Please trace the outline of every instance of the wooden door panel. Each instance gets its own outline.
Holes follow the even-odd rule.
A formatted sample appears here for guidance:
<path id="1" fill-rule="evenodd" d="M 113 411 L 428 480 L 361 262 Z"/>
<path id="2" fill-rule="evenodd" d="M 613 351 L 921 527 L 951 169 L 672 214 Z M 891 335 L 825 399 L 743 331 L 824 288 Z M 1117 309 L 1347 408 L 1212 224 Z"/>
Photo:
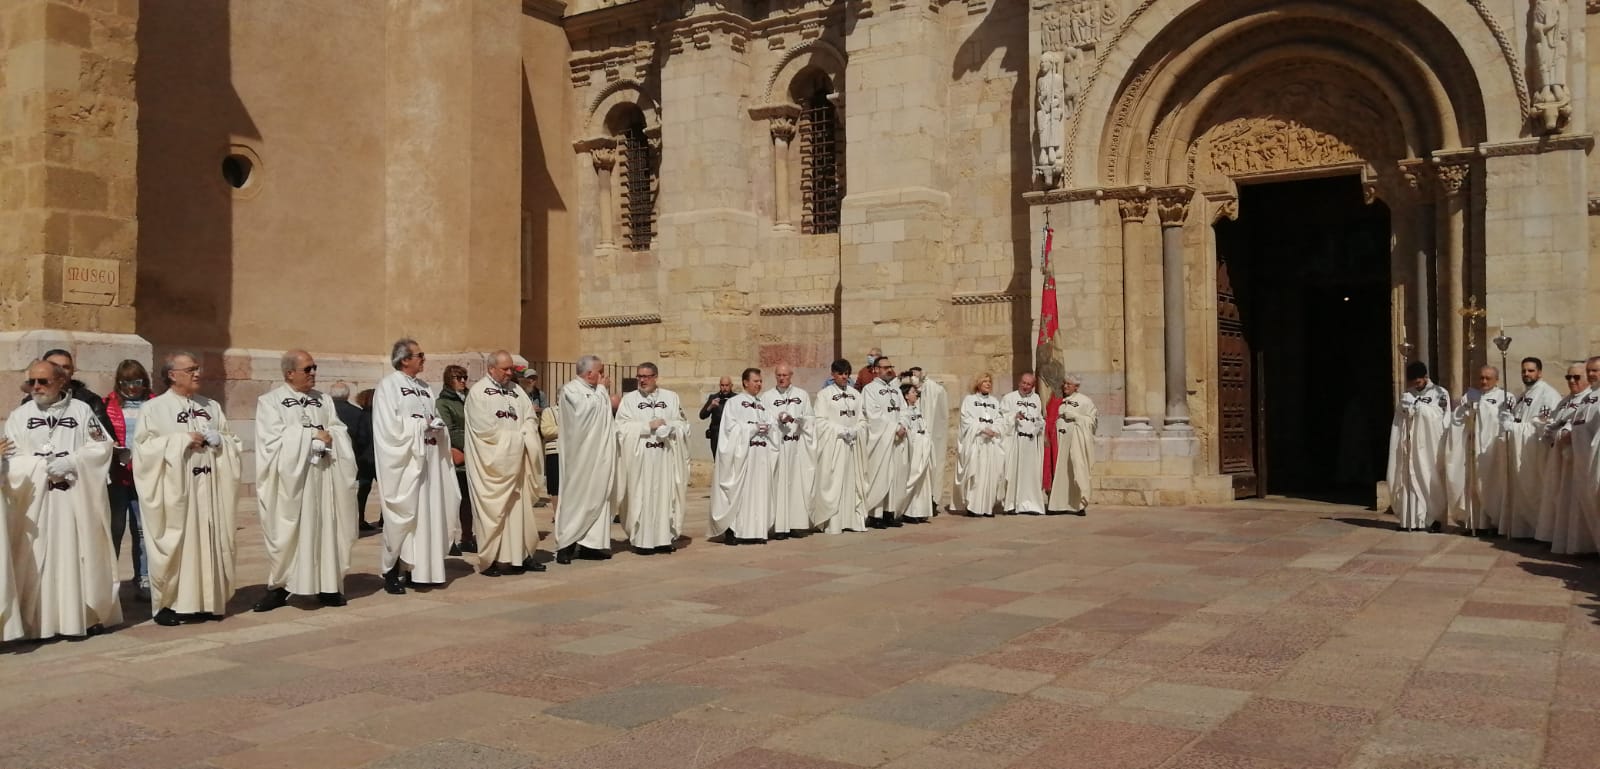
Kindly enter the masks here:
<path id="1" fill-rule="evenodd" d="M 1236 498 L 1259 495 L 1253 390 L 1255 382 L 1254 362 L 1226 260 L 1219 259 L 1217 271 L 1218 302 L 1218 387 L 1219 399 L 1221 472 L 1232 475 Z"/>

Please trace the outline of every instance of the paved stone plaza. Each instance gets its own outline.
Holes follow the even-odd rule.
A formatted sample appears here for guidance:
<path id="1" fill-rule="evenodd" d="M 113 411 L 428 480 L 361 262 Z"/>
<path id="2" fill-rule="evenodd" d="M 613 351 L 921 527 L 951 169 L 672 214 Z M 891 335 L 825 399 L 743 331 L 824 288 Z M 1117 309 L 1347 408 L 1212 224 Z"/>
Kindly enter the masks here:
<path id="1" fill-rule="evenodd" d="M 351 578 L 349 607 L 329 610 L 305 601 L 266 615 L 246 612 L 259 593 L 264 554 L 252 515 L 239 533 L 241 592 L 224 622 L 167 629 L 148 623 L 146 605 L 128 603 L 137 625 L 90 641 L 0 647 L 0 766 L 158 768 L 353 767 L 839 769 L 1142 768 L 1589 769 L 1600 755 L 1600 631 L 1595 612 L 1600 575 L 1593 562 L 1561 560 L 1528 548 L 1453 536 L 1396 533 L 1386 519 L 1351 508 L 1279 501 L 1199 508 L 1095 509 L 1091 517 L 937 518 L 931 525 L 735 548 L 697 540 L 675 556 L 631 556 L 498 580 L 469 574 L 461 561 L 448 588 L 388 597 L 370 572 Z M 378 542 L 368 536 L 357 547 L 356 564 L 371 571 Z"/>

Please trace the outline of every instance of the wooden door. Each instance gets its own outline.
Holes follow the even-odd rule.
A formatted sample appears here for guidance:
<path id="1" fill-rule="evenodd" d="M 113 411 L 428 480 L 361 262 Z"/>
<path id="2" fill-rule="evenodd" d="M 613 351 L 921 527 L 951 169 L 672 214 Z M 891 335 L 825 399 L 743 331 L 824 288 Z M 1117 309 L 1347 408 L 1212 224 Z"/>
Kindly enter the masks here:
<path id="1" fill-rule="evenodd" d="M 1236 498 L 1258 496 L 1261 492 L 1257 461 L 1258 456 L 1254 407 L 1255 376 L 1253 355 L 1247 336 L 1226 258 L 1219 258 L 1217 269 L 1218 347 L 1218 380 L 1220 431 L 1220 473 L 1231 474 Z"/>

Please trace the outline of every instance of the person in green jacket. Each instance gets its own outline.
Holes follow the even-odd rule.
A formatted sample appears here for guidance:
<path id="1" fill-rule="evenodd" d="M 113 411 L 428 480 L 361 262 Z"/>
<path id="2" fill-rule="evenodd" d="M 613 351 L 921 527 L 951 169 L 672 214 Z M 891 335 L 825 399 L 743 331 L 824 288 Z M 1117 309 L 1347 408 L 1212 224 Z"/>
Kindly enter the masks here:
<path id="1" fill-rule="evenodd" d="M 473 529 L 474 515 L 470 500 L 465 472 L 465 417 L 464 408 L 468 385 L 466 369 L 458 365 L 451 365 L 444 368 L 443 387 L 436 404 L 439 417 L 446 423 L 451 446 L 451 455 L 461 495 L 459 514 L 461 531 L 459 542 L 450 550 L 450 555 L 459 557 L 463 553 L 476 553 L 478 549 Z"/>

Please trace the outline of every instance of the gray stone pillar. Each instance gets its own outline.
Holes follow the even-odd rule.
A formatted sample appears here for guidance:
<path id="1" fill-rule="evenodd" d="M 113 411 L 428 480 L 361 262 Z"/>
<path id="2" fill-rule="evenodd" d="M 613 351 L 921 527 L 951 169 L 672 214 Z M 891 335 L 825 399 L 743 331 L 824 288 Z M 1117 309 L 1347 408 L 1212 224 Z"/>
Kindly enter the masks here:
<path id="1" fill-rule="evenodd" d="M 1171 432 L 1187 432 L 1191 430 L 1186 387 L 1186 287 L 1183 251 L 1183 228 L 1193 191 L 1189 188 L 1172 188 L 1155 191 L 1155 197 L 1162 230 L 1165 396 L 1164 430 Z"/>
<path id="2" fill-rule="evenodd" d="M 1471 379 L 1466 370 L 1466 318 L 1458 312 L 1466 306 L 1465 285 L 1466 276 L 1465 247 L 1467 188 L 1470 167 L 1463 162 L 1441 163 L 1436 162 L 1435 169 L 1442 204 L 1438 208 L 1438 250 L 1443 257 L 1446 273 L 1446 307 L 1439 313 L 1448 319 L 1446 384 L 1454 393 L 1464 392 Z"/>

